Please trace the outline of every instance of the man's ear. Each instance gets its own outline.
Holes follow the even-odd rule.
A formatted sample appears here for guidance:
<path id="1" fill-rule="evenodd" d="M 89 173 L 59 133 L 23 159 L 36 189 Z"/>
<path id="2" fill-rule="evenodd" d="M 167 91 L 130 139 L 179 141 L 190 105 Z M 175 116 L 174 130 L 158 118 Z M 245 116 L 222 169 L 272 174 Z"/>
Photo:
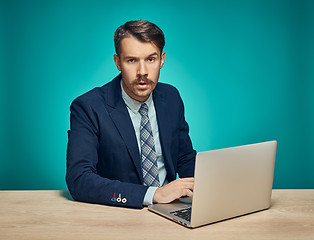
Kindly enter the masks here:
<path id="1" fill-rule="evenodd" d="M 121 71 L 120 59 L 118 55 L 114 54 L 114 61 L 119 71 Z"/>
<path id="2" fill-rule="evenodd" d="M 166 53 L 164 52 L 161 53 L 161 57 L 160 70 L 162 68 L 165 61 L 166 55 Z"/>

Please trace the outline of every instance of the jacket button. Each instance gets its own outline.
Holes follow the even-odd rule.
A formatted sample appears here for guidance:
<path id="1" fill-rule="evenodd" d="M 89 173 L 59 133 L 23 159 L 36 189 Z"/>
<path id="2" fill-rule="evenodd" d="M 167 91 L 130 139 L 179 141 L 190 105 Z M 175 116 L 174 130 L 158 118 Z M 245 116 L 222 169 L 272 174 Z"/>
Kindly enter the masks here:
<path id="1" fill-rule="evenodd" d="M 119 204 L 121 201 L 121 194 L 119 194 L 119 196 L 116 200 Z"/>

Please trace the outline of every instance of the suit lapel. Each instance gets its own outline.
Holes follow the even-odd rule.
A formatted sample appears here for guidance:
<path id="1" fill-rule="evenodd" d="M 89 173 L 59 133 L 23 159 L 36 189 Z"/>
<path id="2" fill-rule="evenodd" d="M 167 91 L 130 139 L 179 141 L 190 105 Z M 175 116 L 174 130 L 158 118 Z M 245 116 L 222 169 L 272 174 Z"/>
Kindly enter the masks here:
<path id="1" fill-rule="evenodd" d="M 124 141 L 129 153 L 138 173 L 141 183 L 143 183 L 143 179 L 142 172 L 139 150 L 134 129 L 133 125 L 131 120 L 126 106 L 122 98 L 120 85 L 121 75 L 117 76 L 111 83 L 107 90 L 108 90 L 107 95 L 106 93 L 107 99 L 108 111 L 111 117 L 121 136 Z"/>
<path id="2" fill-rule="evenodd" d="M 167 176 L 168 174 L 170 179 L 175 179 L 175 170 L 173 165 L 171 162 L 170 148 L 171 144 L 171 135 L 172 131 L 170 127 L 169 120 L 167 111 L 169 111 L 169 107 L 167 102 L 160 91 L 158 91 L 158 84 L 153 93 L 154 107 L 155 105 L 156 114 L 157 118 L 159 135 L 162 152 L 165 164 L 167 171 Z"/>

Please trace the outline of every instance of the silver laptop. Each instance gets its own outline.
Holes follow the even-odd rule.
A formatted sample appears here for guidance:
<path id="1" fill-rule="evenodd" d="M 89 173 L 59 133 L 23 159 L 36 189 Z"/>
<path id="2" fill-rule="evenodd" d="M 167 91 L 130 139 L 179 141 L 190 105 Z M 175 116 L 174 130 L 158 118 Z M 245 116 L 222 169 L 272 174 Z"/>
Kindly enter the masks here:
<path id="1" fill-rule="evenodd" d="M 154 204 L 149 206 L 148 209 L 188 227 L 193 228 L 212 223 L 250 213 L 266 209 L 270 207 L 275 162 L 277 145 L 277 141 L 266 142 L 203 152 L 199 152 L 196 157 L 193 198 L 190 202 L 185 199 L 180 199 L 168 204 Z"/>

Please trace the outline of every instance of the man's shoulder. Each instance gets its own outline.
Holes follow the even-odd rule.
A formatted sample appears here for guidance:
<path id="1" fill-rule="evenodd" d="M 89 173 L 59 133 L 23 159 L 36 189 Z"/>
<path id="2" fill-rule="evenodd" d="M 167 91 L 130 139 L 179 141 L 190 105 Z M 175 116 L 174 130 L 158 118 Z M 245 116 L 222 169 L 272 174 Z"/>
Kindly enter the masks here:
<path id="1" fill-rule="evenodd" d="M 158 83 L 156 87 L 156 90 L 166 93 L 177 93 L 177 94 L 179 93 L 178 89 L 174 86 L 170 84 L 159 82 Z"/>
<path id="2" fill-rule="evenodd" d="M 107 85 L 105 85 L 101 87 L 96 87 L 83 94 L 79 96 L 73 100 L 73 103 L 79 103 L 77 102 L 84 103 L 88 103 L 90 105 L 94 103 L 96 103 L 103 99 L 103 94 L 102 94 L 104 89 L 103 88 Z"/>
<path id="3" fill-rule="evenodd" d="M 96 87 L 81 95 L 76 98 L 73 102 L 86 102 L 90 104 L 94 103 L 96 104 L 101 102 L 106 101 L 106 96 L 108 92 L 108 90 L 107 89 L 111 87 L 114 83 L 114 81 L 118 78 L 115 78 L 102 86 L 98 87 Z"/>
<path id="4" fill-rule="evenodd" d="M 171 98 L 176 97 L 180 97 L 180 95 L 178 89 L 172 85 L 165 83 L 158 82 L 158 83 L 155 89 L 158 93 L 165 97 L 169 97 Z"/>

